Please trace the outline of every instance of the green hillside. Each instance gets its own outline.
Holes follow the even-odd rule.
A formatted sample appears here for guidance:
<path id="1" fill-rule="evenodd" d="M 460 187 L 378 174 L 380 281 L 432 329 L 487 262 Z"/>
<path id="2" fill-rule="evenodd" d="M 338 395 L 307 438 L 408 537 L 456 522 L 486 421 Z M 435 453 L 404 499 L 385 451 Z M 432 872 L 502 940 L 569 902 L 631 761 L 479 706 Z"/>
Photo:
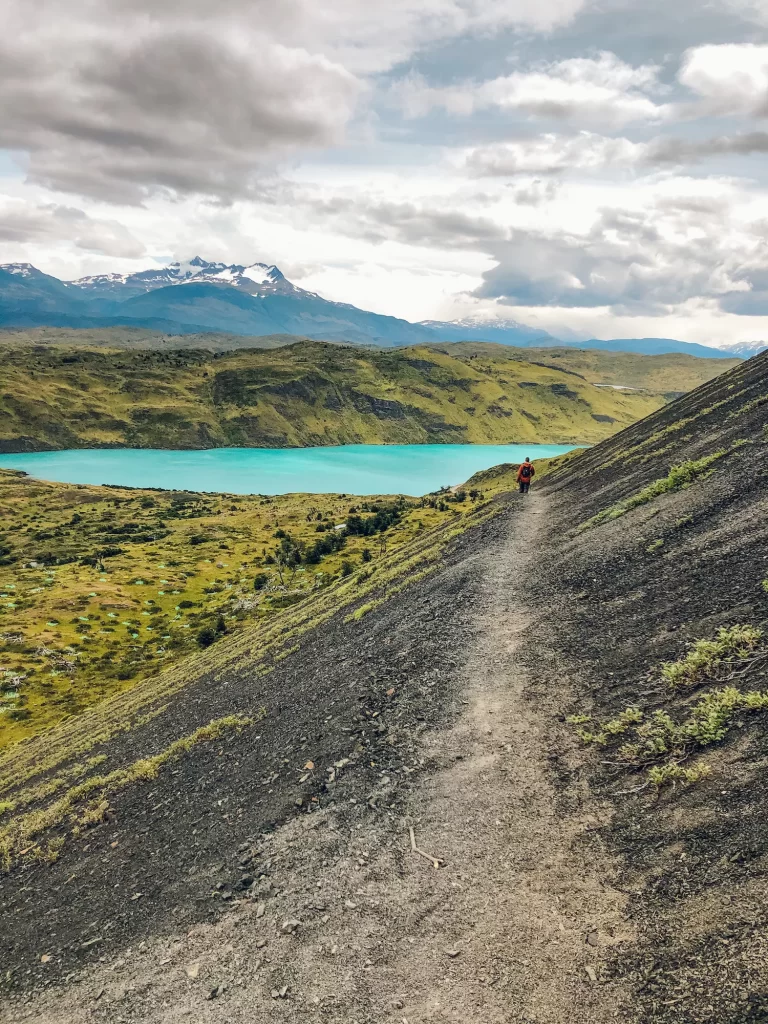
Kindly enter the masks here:
<path id="1" fill-rule="evenodd" d="M 235 446 L 280 447 L 358 443 L 502 443 L 509 442 L 594 443 L 663 406 L 675 392 L 708 379 L 724 369 L 723 361 L 686 360 L 684 373 L 677 366 L 680 357 L 641 358 L 614 354 L 551 351 L 532 361 L 499 346 L 418 347 L 393 351 L 370 350 L 301 341 L 279 349 L 213 353 L 203 349 L 170 351 L 121 351 L 63 347 L 10 347 L 3 350 L 4 386 L 0 401 L 0 450 L 8 452 L 67 448 L 113 446 L 184 448 Z M 620 377 L 643 382 L 644 391 L 623 391 L 595 386 Z"/>

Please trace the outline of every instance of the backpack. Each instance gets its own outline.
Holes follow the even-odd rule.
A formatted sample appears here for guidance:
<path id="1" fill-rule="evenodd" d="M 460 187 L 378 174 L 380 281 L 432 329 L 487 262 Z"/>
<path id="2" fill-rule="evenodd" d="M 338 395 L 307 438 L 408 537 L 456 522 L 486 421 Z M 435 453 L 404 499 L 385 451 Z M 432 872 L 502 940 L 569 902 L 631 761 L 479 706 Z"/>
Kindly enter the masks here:
<path id="1" fill-rule="evenodd" d="M 531 477 L 531 465 L 528 463 L 524 463 L 521 467 L 521 477 L 525 480 L 529 480 Z"/>

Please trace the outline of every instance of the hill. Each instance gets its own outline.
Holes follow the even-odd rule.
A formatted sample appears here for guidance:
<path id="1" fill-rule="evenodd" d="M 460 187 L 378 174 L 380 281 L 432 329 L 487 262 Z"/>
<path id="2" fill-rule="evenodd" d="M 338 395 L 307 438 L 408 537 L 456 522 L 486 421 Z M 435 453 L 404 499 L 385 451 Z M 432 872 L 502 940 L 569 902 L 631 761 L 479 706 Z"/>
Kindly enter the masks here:
<path id="1" fill-rule="evenodd" d="M 493 1024 L 525 1019 L 567 1024 L 575 1013 L 592 1024 L 757 1024 L 766 1016 L 766 790 L 763 771 L 768 741 L 768 515 L 768 356 L 758 356 L 581 454 L 565 457 L 526 498 L 500 490 L 418 532 L 398 551 L 311 595 L 268 624 L 253 627 L 0 755 L 0 846 L 7 854 L 0 892 L 8 923 L 0 934 L 6 996 L 14 1021 L 81 1024 L 97 1014 L 160 1024 L 173 1011 L 219 1023 L 240 1017 L 262 1024 L 284 1011 L 294 1020 L 478 1019 Z"/>
<path id="2" fill-rule="evenodd" d="M 258 336 L 248 336 L 218 332 L 186 333 L 173 332 L 169 333 L 149 328 L 122 325 L 110 327 L 75 328 L 57 327 L 34 327 L 23 329 L 6 328 L 0 331 L 0 347 L 25 348 L 40 346 L 75 347 L 92 349 L 170 351 L 181 349 L 203 349 L 209 352 L 227 352 L 241 349 L 274 348 L 309 340 L 295 335 L 285 334 Z"/>
<path id="3" fill-rule="evenodd" d="M 73 348 L 18 348 L 5 351 L 5 389 L 0 416 L 0 450 L 13 451 L 110 446 L 184 448 L 237 446 L 278 447 L 356 443 L 500 443 L 518 441 L 593 443 L 666 403 L 669 390 L 622 391 L 596 385 L 585 375 L 565 367 L 571 356 L 528 362 L 495 347 L 490 355 L 416 348 L 387 353 L 312 342 L 300 342 L 283 348 L 215 354 L 202 350 L 119 352 Z M 721 363 L 690 360 L 684 371 L 649 363 L 645 373 L 636 367 L 633 377 L 651 383 L 693 384 L 716 373 Z M 574 362 L 584 368 L 585 358 L 575 355 Z M 616 357 L 610 356 L 607 367 L 616 368 Z"/>

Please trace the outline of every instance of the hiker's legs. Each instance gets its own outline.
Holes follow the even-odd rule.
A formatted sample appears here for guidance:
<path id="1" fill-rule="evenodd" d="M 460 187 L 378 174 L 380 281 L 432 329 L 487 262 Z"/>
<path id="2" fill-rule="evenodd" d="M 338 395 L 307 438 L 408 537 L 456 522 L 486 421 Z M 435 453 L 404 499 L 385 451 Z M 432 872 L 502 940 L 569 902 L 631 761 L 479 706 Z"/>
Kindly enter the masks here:
<path id="1" fill-rule="evenodd" d="M 527 494 L 529 492 L 530 484 L 531 483 L 527 482 L 522 484 L 523 493 Z"/>
<path id="2" fill-rule="evenodd" d="M 521 494 L 525 493 L 525 484 L 521 481 L 520 480 L 519 487 L 519 491 Z"/>

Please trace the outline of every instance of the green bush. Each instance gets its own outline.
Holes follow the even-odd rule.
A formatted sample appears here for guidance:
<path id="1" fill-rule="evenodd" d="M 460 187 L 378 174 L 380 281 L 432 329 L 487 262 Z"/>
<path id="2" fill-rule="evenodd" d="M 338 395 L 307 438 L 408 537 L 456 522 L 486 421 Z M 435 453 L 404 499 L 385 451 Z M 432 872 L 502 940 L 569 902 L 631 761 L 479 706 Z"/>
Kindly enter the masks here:
<path id="1" fill-rule="evenodd" d="M 205 627 L 197 634 L 196 638 L 197 642 L 202 648 L 206 648 L 210 646 L 218 639 L 218 635 L 215 629 L 211 627 Z"/>
<path id="2" fill-rule="evenodd" d="M 742 659 L 748 657 L 758 646 L 763 634 L 759 628 L 748 625 L 737 625 L 720 628 L 714 640 L 699 639 L 692 646 L 685 658 L 662 665 L 661 674 L 664 681 L 674 687 L 694 684 L 715 673 L 726 659 Z"/>

